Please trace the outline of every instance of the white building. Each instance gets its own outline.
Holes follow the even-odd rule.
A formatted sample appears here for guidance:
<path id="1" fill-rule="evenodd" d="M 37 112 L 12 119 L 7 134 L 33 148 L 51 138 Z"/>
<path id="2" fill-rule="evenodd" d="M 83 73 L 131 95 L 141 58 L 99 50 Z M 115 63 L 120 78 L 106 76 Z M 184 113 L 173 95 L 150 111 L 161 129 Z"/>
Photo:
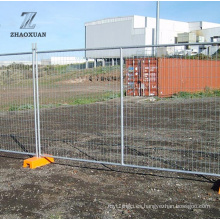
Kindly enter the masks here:
<path id="1" fill-rule="evenodd" d="M 0 59 L 0 66 L 2 67 L 3 66 L 7 66 L 15 64 L 17 65 L 18 64 L 28 65 L 32 65 L 32 61 L 24 61 L 10 60 L 6 61 L 8 60 L 1 61 Z M 38 62 L 39 64 L 41 63 L 39 62 Z"/>
<path id="2" fill-rule="evenodd" d="M 156 39 L 156 18 L 140 16 L 134 16 L 110 18 L 101 20 L 85 23 L 85 43 L 86 48 L 115 47 L 131 46 L 150 45 L 155 45 Z M 220 41 L 220 24 L 200 21 L 201 22 L 185 22 L 162 19 L 160 19 L 160 23 L 159 44 L 191 43 L 202 42 L 209 42 Z M 109 50 L 107 51 L 87 51 L 87 57 L 96 58 L 104 58 L 119 57 L 119 50 Z M 124 56 L 139 55 L 139 54 L 152 55 L 152 49 L 142 50 L 144 49 L 134 50 L 128 49 L 123 52 Z M 166 48 L 165 51 L 168 54 L 181 53 L 182 50 L 187 48 L 179 47 L 174 48 Z M 189 50 L 199 53 L 204 51 L 208 48 L 188 47 Z M 160 50 L 164 53 L 163 49 Z"/>
<path id="3" fill-rule="evenodd" d="M 47 59 L 38 60 L 38 64 L 41 65 L 62 65 L 79 64 L 85 64 L 89 62 L 94 62 L 94 59 L 87 59 L 83 57 L 57 57 L 59 56 L 53 57 L 53 56 Z M 8 61 L 1 61 L 0 59 L 0 66 L 8 66 L 13 64 L 17 64 L 32 65 L 32 61 L 12 61 L 14 60 Z"/>
<path id="4" fill-rule="evenodd" d="M 75 64 L 81 64 L 86 62 L 86 59 L 82 57 L 52 57 L 50 58 L 51 64 L 52 65 L 60 65 Z M 89 61 L 94 61 L 90 59 Z"/>
<path id="5" fill-rule="evenodd" d="M 94 62 L 94 60 L 92 59 L 88 59 L 86 60 L 85 58 L 81 57 L 50 57 L 50 59 L 42 59 L 41 62 L 42 65 L 60 65 L 77 64 L 81 64 L 86 63 L 86 61 L 90 62 Z"/>

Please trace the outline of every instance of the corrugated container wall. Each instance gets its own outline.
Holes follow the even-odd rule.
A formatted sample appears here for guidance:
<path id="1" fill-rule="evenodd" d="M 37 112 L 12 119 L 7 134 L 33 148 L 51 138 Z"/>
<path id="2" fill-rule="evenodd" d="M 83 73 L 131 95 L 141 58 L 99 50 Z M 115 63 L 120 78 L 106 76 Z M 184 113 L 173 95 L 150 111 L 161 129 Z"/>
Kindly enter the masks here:
<path id="1" fill-rule="evenodd" d="M 220 61 L 208 60 L 185 59 L 171 58 L 137 58 L 133 59 L 126 59 L 126 85 L 127 83 L 126 95 L 131 96 L 151 96 L 166 97 L 170 97 L 174 94 L 181 92 L 193 92 L 191 93 L 202 91 L 209 89 L 220 89 Z"/>
<path id="2" fill-rule="evenodd" d="M 158 58 L 158 97 L 169 97 L 176 93 L 184 91 L 187 92 L 194 92 L 203 91 L 207 89 L 220 89 L 220 61 L 208 60 L 185 59 L 165 58 Z"/>

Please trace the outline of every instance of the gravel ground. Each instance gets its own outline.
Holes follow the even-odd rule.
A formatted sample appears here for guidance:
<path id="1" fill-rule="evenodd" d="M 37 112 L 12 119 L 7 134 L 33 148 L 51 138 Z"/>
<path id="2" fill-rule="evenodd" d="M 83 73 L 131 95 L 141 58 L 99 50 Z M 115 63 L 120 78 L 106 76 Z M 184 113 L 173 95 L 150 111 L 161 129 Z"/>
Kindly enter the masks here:
<path id="1" fill-rule="evenodd" d="M 22 168 L 23 159 L 28 158 L 25 156 L 1 153 L 0 156 L 0 218 L 83 218 L 219 218 L 220 208 L 220 204 L 218 192 L 219 182 L 218 178 L 211 177 L 176 173 L 154 171 L 139 169 L 131 169 L 112 166 L 91 164 L 87 163 L 78 163 L 60 160 L 55 160 L 55 163 L 33 170 L 26 168 Z"/>
<path id="2" fill-rule="evenodd" d="M 1 174 L 0 183 L 0 218 L 155 218 L 219 218 L 220 210 L 220 204 L 218 192 L 219 181 L 217 177 L 202 176 L 149 170 L 145 169 L 136 169 L 99 164 L 79 163 L 56 159 L 54 164 L 32 170 L 28 168 L 22 168 L 23 159 L 28 158 L 28 156 L 0 153 L 0 170 Z M 125 97 L 124 104 L 125 117 L 124 121 L 125 129 L 125 162 L 128 164 L 202 172 L 219 173 L 219 140 L 220 100 L 216 98 L 192 99 L 187 100 L 175 99 L 151 102 L 145 98 L 133 97 Z M 75 106 L 62 106 L 58 108 L 41 109 L 41 117 L 42 151 L 51 155 L 111 162 L 120 162 L 120 97 L 104 102 Z M 19 151 L 35 152 L 33 109 L 24 111 L 0 112 L 0 139 L 1 149 Z"/>

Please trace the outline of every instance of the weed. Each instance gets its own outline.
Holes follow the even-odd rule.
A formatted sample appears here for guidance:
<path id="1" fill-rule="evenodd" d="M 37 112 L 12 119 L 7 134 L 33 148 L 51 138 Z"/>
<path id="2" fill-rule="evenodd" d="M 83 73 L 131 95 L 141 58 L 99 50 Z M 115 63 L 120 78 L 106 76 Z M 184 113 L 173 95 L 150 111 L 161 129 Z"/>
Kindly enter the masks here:
<path id="1" fill-rule="evenodd" d="M 9 111 L 17 111 L 24 110 L 33 109 L 34 107 L 34 106 L 30 104 L 26 104 L 24 105 L 19 105 L 21 106 L 16 105 L 12 105 L 9 107 Z"/>
<path id="2" fill-rule="evenodd" d="M 100 95 L 95 97 L 88 97 L 76 98 L 71 101 L 69 100 L 67 103 L 71 105 L 78 105 L 91 104 L 97 102 L 105 101 L 116 98 L 120 97 L 120 93 L 117 93 L 108 92 L 104 93 L 101 97 Z"/>
<path id="3" fill-rule="evenodd" d="M 62 218 L 61 214 L 57 213 L 53 214 L 52 214 L 47 218 L 52 219 L 62 219 Z"/>
<path id="4" fill-rule="evenodd" d="M 182 91 L 177 93 L 173 95 L 172 94 L 172 98 L 184 98 L 186 99 L 191 98 L 195 98 L 212 97 L 220 97 L 220 89 L 211 89 L 208 87 L 207 87 L 203 90 L 205 91 L 193 92 L 195 93 L 191 92 Z"/>

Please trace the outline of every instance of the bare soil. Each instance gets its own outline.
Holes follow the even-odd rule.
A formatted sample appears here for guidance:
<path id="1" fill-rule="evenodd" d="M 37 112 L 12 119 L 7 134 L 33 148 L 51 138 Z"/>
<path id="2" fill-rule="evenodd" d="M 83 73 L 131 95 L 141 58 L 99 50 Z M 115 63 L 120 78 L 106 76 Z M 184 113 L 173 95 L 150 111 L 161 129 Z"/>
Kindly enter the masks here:
<path id="1" fill-rule="evenodd" d="M 220 204 L 218 192 L 219 179 L 216 177 L 139 169 L 108 165 L 76 162 L 62 159 L 56 159 L 54 164 L 32 170 L 28 168 L 22 168 L 22 162 L 29 156 L 24 156 L 6 153 L 0 153 L 0 218 L 162 218 L 219 218 L 220 210 Z M 125 97 L 125 162 L 129 164 L 164 168 L 215 173 L 219 173 L 219 99 L 215 98 L 188 100 L 163 100 L 155 102 L 149 102 L 146 98 L 132 97 Z M 65 106 L 57 108 L 41 109 L 42 152 L 57 156 L 120 163 L 120 100 L 116 98 L 108 101 L 78 106 Z M 19 151 L 34 152 L 35 148 L 34 133 L 34 118 L 33 110 L 10 112 L 0 112 L 0 141 L 2 149 Z"/>
<path id="2" fill-rule="evenodd" d="M 71 163 L 66 163 L 56 160 L 56 164 L 51 164 L 34 170 L 22 168 L 22 162 L 25 157 L 6 154 L 1 153 L 0 162 L 1 181 L 0 190 L 0 218 L 107 218 L 212 218 L 219 218 L 219 196 L 217 193 L 218 183 L 217 178 L 213 178 L 201 176 L 144 170 L 124 169 L 117 167 L 98 165 Z"/>

